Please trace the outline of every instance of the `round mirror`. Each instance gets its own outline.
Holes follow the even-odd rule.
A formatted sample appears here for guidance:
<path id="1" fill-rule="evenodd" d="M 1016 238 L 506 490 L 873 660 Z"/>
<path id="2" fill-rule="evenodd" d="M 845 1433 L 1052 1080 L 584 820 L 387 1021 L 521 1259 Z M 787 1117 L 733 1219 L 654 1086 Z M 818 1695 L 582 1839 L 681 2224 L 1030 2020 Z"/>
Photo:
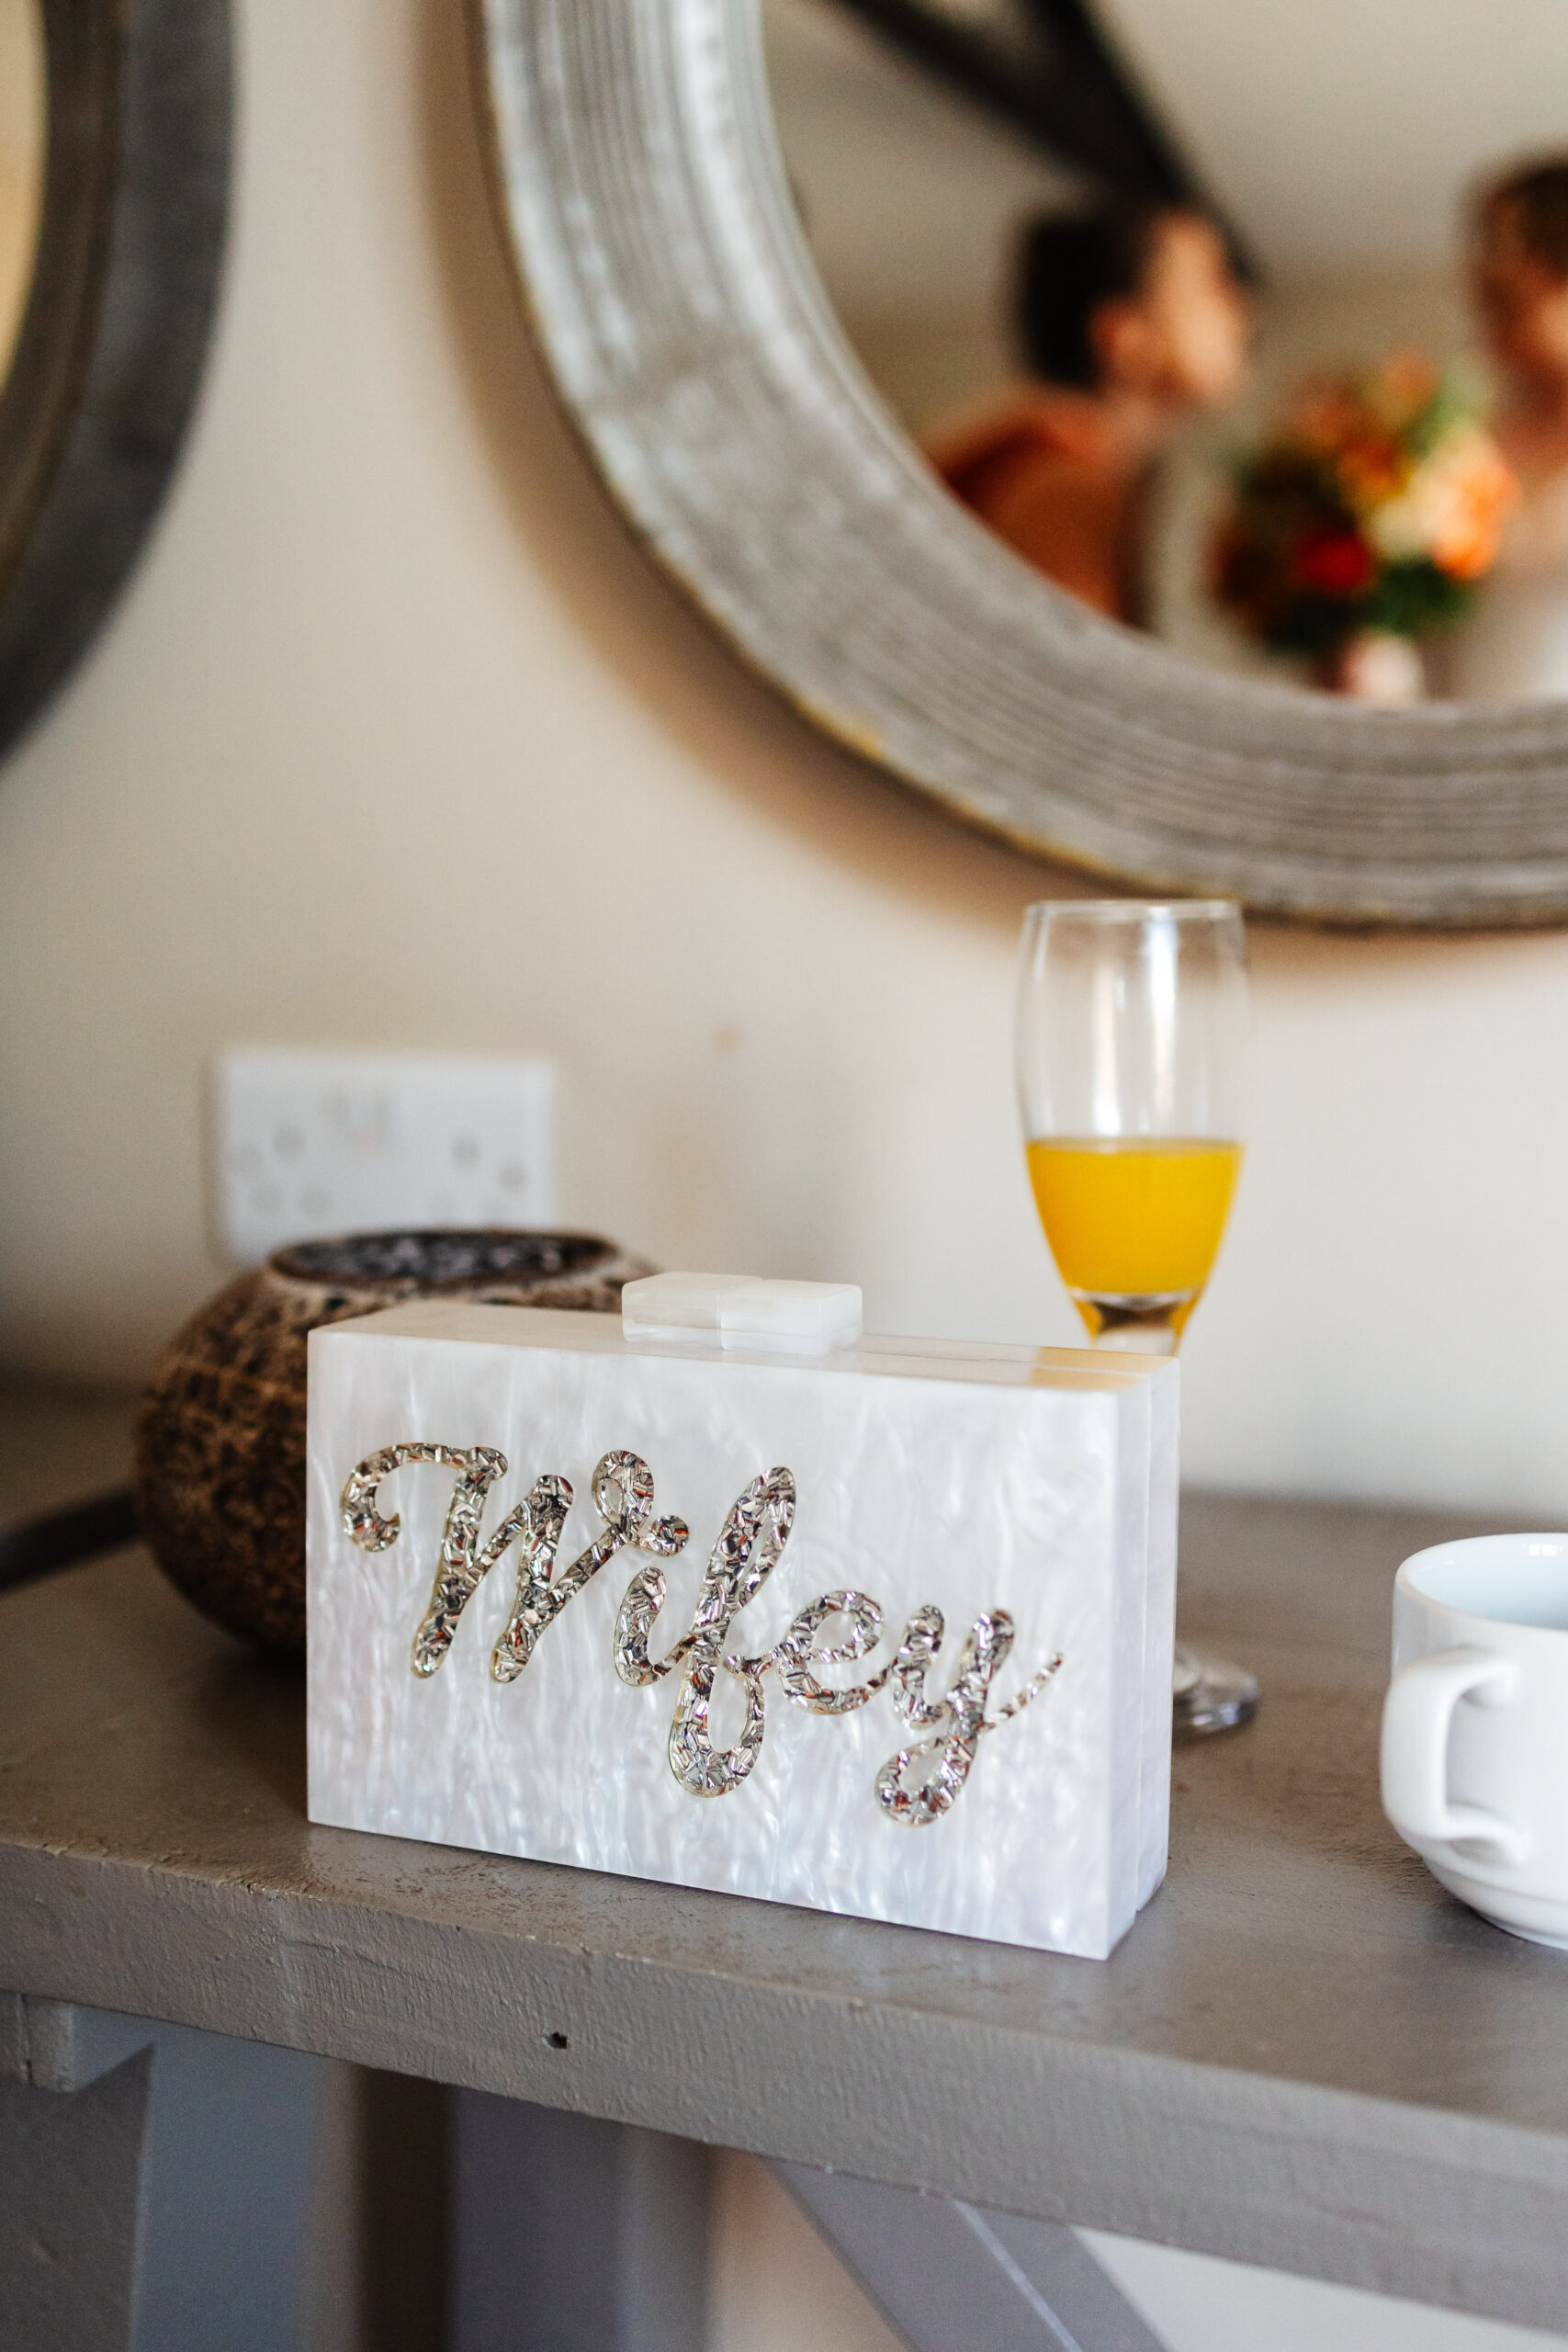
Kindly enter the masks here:
<path id="1" fill-rule="evenodd" d="M 1308 12 L 1269 0 L 478 0 L 498 177 L 531 311 L 563 398 L 636 533 L 750 663 L 826 730 L 972 824 L 1151 891 L 1242 897 L 1252 908 L 1333 922 L 1478 926 L 1568 920 L 1568 13 L 1558 0 L 1517 0 L 1496 23 L 1471 0 L 1325 0 Z"/>
<path id="2" fill-rule="evenodd" d="M 139 554 L 165 490 L 194 405 L 215 307 L 226 212 L 230 123 L 230 32 L 226 0 L 0 0 L 0 751 L 29 723 L 90 642 Z"/>
<path id="3" fill-rule="evenodd" d="M 1568 696 L 1568 12 L 1558 0 L 1521 0 L 1483 20 L 1472 0 L 1322 0 L 1306 11 L 1235 0 L 763 0 L 769 84 L 786 167 L 805 232 L 839 318 L 866 371 L 954 498 L 1032 566 L 1091 606 L 1213 667 L 1379 704 Z"/>
<path id="4" fill-rule="evenodd" d="M 36 0 L 0 0 L 0 385 L 7 375 L 33 277 L 41 209 L 46 130 L 44 51 L 42 27 Z"/>

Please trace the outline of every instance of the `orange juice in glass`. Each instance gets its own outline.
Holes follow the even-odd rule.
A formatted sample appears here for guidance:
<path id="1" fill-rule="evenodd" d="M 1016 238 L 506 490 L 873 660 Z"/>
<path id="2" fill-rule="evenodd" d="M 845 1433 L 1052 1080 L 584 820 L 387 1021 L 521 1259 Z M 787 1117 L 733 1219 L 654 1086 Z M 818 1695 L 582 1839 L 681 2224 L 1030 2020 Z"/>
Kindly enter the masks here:
<path id="1" fill-rule="evenodd" d="M 1245 934 L 1239 908 L 1230 901 L 1042 901 L 1026 914 L 1016 1029 L 1019 1098 L 1030 1177 L 1043 1231 L 1060 1275 L 1096 1346 L 1173 1354 L 1213 1268 L 1242 1163 L 1249 1016 Z M 1179 1652 L 1176 1719 L 1190 1729 L 1222 1729 L 1247 1719 L 1256 1706 L 1257 1684 L 1241 1669 Z"/>
<path id="2" fill-rule="evenodd" d="M 1242 1160 L 1238 1141 L 1180 1136 L 1036 1136 L 1026 1143 L 1029 1170 L 1041 1222 L 1062 1280 L 1095 1340 L 1119 1327 L 1149 1335 L 1152 1325 L 1176 1343 L 1207 1281 L 1218 1250 Z"/>

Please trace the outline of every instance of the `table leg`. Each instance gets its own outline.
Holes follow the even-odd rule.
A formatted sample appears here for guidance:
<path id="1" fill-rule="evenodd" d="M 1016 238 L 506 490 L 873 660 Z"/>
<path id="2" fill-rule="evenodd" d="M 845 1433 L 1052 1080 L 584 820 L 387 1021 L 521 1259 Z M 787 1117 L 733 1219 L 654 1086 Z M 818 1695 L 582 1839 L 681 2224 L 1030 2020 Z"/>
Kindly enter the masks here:
<path id="1" fill-rule="evenodd" d="M 474 2091 L 457 2091 L 453 2097 L 452 2309 L 449 2352 L 699 2352 L 704 2338 L 708 2235 L 708 2159 L 705 2148 L 662 2134 Z"/>
<path id="2" fill-rule="evenodd" d="M 311 2181 L 322 2061 L 305 2054 L 61 2003 L 0 1994 L 0 2325 L 2 2352 L 306 2352 Z"/>
<path id="3" fill-rule="evenodd" d="M 1070 2228 L 788 2163 L 773 2169 L 913 2352 L 1162 2352 L 1161 2342 Z"/>
<path id="4" fill-rule="evenodd" d="M 697 2352 L 704 2339 L 708 2227 L 707 2152 L 690 2142 L 479 2092 L 453 2094 L 452 2310 L 449 2352 Z M 1070 2229 L 802 2166 L 776 2164 L 778 2174 L 913 2352 L 1163 2352 L 1158 2339 Z"/>

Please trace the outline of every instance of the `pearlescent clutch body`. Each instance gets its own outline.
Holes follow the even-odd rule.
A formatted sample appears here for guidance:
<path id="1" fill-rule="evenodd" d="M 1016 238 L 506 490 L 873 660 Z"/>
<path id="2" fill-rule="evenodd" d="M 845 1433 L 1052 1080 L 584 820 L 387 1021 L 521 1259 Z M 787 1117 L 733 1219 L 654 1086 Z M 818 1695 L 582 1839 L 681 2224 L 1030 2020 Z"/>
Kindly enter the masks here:
<path id="1" fill-rule="evenodd" d="M 1108 1954 L 1164 1874 L 1168 1833 L 1177 1485 L 1176 1364 L 1077 1352 L 875 1338 L 810 1359 L 627 1337 L 609 1316 L 425 1302 L 315 1331 L 310 1340 L 309 1725 L 310 1819 L 1095 1957 Z"/>

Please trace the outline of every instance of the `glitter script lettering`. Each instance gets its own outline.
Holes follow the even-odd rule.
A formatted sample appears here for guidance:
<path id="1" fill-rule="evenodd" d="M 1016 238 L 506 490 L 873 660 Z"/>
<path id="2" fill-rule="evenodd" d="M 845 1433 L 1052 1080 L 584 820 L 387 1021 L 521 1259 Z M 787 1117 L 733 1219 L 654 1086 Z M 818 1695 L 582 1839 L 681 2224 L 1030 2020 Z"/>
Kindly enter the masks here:
<path id="1" fill-rule="evenodd" d="M 644 1689 L 682 1669 L 666 1753 L 676 1782 L 695 1797 L 723 1797 L 742 1786 L 761 1756 L 766 1727 L 765 1676 L 775 1671 L 786 1701 L 815 1715 L 845 1715 L 887 1690 L 908 1741 L 877 1771 L 874 1794 L 884 1817 L 903 1826 L 930 1826 L 951 1808 L 965 1785 L 981 1738 L 1018 1714 L 1043 1691 L 1063 1662 L 1056 1653 L 1007 1704 L 987 1714 L 992 1680 L 1012 1649 L 1016 1631 L 1006 1611 L 981 1611 L 964 1635 L 953 1684 L 938 1698 L 930 1690 L 945 1628 L 942 1610 L 928 1602 L 914 1610 L 890 1661 L 865 1681 L 838 1688 L 822 1682 L 819 1671 L 855 1663 L 880 1643 L 884 1611 L 872 1596 L 849 1588 L 823 1593 L 804 1607 L 773 1647 L 752 1657 L 727 1648 L 735 1621 L 762 1589 L 788 1543 L 797 1502 L 794 1475 L 782 1465 L 753 1479 L 729 1510 L 706 1565 L 690 1625 L 660 1658 L 649 1656 L 653 1628 L 665 1602 L 668 1580 L 660 1562 L 683 1551 L 690 1531 L 677 1516 L 655 1517 L 653 1475 L 637 1454 L 615 1450 L 600 1459 L 591 1484 L 602 1530 L 565 1570 L 556 1564 L 574 1491 L 564 1476 L 542 1476 L 483 1543 L 480 1527 L 487 1496 L 509 1467 L 497 1449 L 412 1442 L 385 1447 L 358 1463 L 342 1490 L 342 1524 L 358 1548 L 375 1554 L 398 1542 L 401 1520 L 378 1510 L 379 1485 L 398 1470 L 423 1464 L 456 1470 L 429 1605 L 412 1640 L 412 1669 L 423 1678 L 439 1670 L 469 1600 L 489 1572 L 515 1544 L 519 1556 L 513 1606 L 490 1660 L 492 1679 L 508 1684 L 523 1674 L 544 1631 L 598 1570 L 623 1549 L 647 1555 L 627 1584 L 616 1615 L 612 1660 L 623 1684 Z M 716 1748 L 710 1736 L 710 1709 L 721 1673 L 742 1685 L 745 1718 L 734 1745 Z M 836 1622 L 845 1629 L 838 1642 L 822 1643 L 822 1629 Z"/>

